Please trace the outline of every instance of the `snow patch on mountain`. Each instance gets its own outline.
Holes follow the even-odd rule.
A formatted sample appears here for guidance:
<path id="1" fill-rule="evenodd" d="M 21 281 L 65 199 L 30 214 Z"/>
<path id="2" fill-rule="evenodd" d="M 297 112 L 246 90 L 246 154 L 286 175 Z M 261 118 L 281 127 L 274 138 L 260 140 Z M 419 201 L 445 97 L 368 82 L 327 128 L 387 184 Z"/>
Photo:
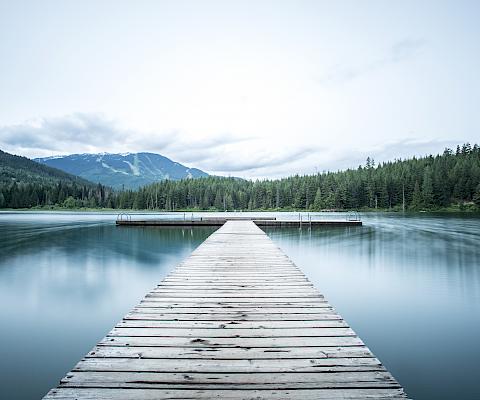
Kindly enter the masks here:
<path id="1" fill-rule="evenodd" d="M 118 170 L 112 167 L 104 162 L 101 163 L 103 167 L 108 169 L 114 172 L 115 173 L 121 173 L 126 175 L 130 175 L 126 172 L 121 170 Z"/>
<path id="2" fill-rule="evenodd" d="M 208 174 L 198 169 L 185 166 L 159 154 L 142 152 L 143 153 L 106 153 L 61 155 L 35 159 L 36 161 L 95 182 L 121 189 L 125 188 L 133 189 L 166 179 L 176 180 L 183 179 L 190 179 L 207 176 Z"/>
<path id="3" fill-rule="evenodd" d="M 139 165 L 135 165 L 126 160 L 122 161 L 127 164 L 130 168 L 134 176 L 140 176 L 140 170 L 138 166 Z"/>

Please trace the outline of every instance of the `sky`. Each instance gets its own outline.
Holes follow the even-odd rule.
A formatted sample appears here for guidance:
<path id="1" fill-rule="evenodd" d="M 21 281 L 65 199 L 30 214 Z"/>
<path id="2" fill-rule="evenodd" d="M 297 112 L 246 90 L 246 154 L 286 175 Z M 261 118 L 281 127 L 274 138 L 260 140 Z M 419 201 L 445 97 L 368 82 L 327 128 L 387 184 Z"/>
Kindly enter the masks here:
<path id="1" fill-rule="evenodd" d="M 329 1 L 273 0 L 172 1 L 0 0 L 0 150 L 31 157 L 90 152 L 154 152 L 213 174 L 257 178 L 270 178 L 358 167 L 370 155 L 376 162 L 442 152 L 445 147 L 480 142 L 480 1 L 438 0 Z"/>

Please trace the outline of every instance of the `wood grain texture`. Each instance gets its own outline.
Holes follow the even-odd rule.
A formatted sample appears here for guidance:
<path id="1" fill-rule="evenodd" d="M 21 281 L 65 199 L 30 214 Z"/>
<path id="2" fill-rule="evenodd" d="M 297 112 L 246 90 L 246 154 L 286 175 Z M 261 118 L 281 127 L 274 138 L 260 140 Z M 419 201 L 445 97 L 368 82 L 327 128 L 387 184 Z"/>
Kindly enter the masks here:
<path id="1" fill-rule="evenodd" d="M 398 383 L 292 261 L 251 221 L 228 221 L 214 233 L 160 283 L 132 310 L 62 379 L 58 387 L 48 393 L 44 399 L 112 400 L 167 399 L 402 399 L 407 397 Z"/>

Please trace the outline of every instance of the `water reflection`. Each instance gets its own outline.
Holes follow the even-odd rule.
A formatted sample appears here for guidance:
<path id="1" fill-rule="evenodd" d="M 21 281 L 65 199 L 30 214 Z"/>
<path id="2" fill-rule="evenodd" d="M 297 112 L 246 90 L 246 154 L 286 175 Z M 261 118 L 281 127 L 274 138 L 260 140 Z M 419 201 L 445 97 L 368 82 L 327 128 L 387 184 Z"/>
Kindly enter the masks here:
<path id="1" fill-rule="evenodd" d="M 0 388 L 1 398 L 18 399 L 41 398 L 90 348 L 172 268 L 185 257 L 214 230 L 209 228 L 182 229 L 118 228 L 113 225 L 111 216 L 87 216 L 53 217 L 20 215 L 15 218 L 0 218 L 0 318 L 3 322 L 0 332 Z"/>
<path id="2" fill-rule="evenodd" d="M 364 227 L 316 229 L 268 229 L 268 233 L 302 269 L 406 388 L 411 397 L 418 399 L 479 398 L 477 361 L 480 356 L 478 337 L 480 326 L 480 219 L 470 216 L 407 216 L 371 215 L 364 218 Z"/>
<path id="3" fill-rule="evenodd" d="M 480 315 L 480 218 L 470 215 L 429 215 L 369 214 L 363 216 L 364 227 L 297 229 L 267 229 L 268 233 L 311 279 L 406 388 L 410 396 L 416 399 L 480 399 L 477 381 L 478 374 Z M 158 282 L 212 232 L 212 228 L 115 228 L 115 215 L 102 214 L 30 213 L 0 213 L 0 334 L 0 398 L 30 399 L 39 398 L 63 376 L 130 309 Z"/>

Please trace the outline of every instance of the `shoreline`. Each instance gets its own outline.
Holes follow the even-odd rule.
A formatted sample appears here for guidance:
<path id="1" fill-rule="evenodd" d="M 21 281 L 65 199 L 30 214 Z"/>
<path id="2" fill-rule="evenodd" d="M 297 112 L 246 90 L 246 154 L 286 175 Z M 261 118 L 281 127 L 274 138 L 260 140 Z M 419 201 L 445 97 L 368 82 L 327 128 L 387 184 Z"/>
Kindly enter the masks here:
<path id="1" fill-rule="evenodd" d="M 11 208 L 4 208 L 0 209 L 0 213 L 13 212 L 58 212 L 91 213 L 112 213 L 117 214 L 124 213 L 139 214 L 137 213 L 159 214 L 202 213 L 291 213 L 314 214 L 321 213 L 325 214 L 346 213 L 354 211 L 359 213 L 370 214 L 376 213 L 405 214 L 409 215 L 418 214 L 452 214 L 456 213 L 469 214 L 480 214 L 480 208 L 470 207 L 462 209 L 458 208 L 446 208 L 430 210 L 400 210 L 388 209 L 344 210 L 325 211 L 283 209 L 268 209 L 246 210 L 204 210 L 192 209 L 166 210 L 138 209 L 122 209 L 100 208 L 75 208 L 53 207 Z"/>

